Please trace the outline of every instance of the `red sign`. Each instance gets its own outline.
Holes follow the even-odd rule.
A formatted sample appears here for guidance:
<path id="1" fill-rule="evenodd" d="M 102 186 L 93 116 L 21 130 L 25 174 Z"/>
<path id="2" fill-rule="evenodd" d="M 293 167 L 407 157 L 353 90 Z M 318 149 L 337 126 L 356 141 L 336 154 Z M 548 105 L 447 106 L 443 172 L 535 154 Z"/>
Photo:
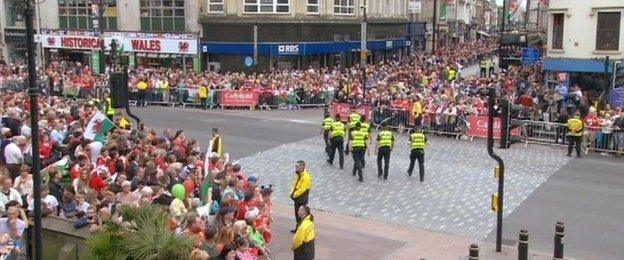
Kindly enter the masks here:
<path id="1" fill-rule="evenodd" d="M 488 116 L 468 116 L 468 119 L 470 126 L 468 130 L 468 135 L 472 137 L 476 137 L 487 138 L 488 126 Z M 501 119 L 497 117 L 494 118 L 493 133 L 494 139 L 500 139 L 501 133 Z M 511 130 L 511 135 L 516 136 L 520 136 L 520 131 L 517 127 Z"/>
<path id="2" fill-rule="evenodd" d="M 259 97 L 258 93 L 250 91 L 232 91 L 226 90 L 224 91 L 220 91 L 220 105 L 227 107 L 249 107 L 258 105 Z"/>
<path id="3" fill-rule="evenodd" d="M 132 39 L 131 41 L 132 47 L 134 51 L 143 51 L 160 52 L 161 50 L 161 45 L 160 40 L 154 40 L 136 39 Z"/>
<path id="4" fill-rule="evenodd" d="M 61 40 L 61 47 L 69 48 L 92 49 L 96 49 L 100 48 L 103 44 L 103 40 L 101 38 L 87 37 L 62 37 Z"/>
<path id="5" fill-rule="evenodd" d="M 335 117 L 336 114 L 340 114 L 341 120 L 341 121 L 346 122 L 348 121 L 349 114 L 350 112 L 351 104 L 347 103 L 333 103 L 332 110 L 332 117 Z M 370 119 L 370 115 L 371 107 L 369 106 L 364 105 L 364 106 L 357 107 L 356 112 L 364 116 L 367 120 Z"/>

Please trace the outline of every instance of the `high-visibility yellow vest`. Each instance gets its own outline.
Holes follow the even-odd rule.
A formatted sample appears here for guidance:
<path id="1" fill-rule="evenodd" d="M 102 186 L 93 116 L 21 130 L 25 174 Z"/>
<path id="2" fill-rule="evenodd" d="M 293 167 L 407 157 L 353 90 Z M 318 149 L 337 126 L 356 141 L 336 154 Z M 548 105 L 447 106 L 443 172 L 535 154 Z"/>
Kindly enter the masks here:
<path id="1" fill-rule="evenodd" d="M 425 142 L 425 135 L 422 133 L 415 133 L 411 134 L 411 149 L 424 149 L 426 145 Z"/>
<path id="2" fill-rule="evenodd" d="M 323 124 L 323 129 L 326 130 L 331 130 L 332 126 L 334 122 L 332 118 L 330 117 L 328 117 L 324 119 Z"/>
<path id="3" fill-rule="evenodd" d="M 393 136 L 391 131 L 384 130 L 384 131 L 379 132 L 379 147 L 391 147 L 392 145 L 392 138 Z"/>
<path id="4" fill-rule="evenodd" d="M 112 99 L 110 97 L 105 99 L 106 102 L 105 107 L 106 116 L 107 115 L 114 116 L 116 113 L 116 111 L 112 104 Z"/>
<path id="5" fill-rule="evenodd" d="M 582 136 L 583 134 L 583 123 L 581 119 L 579 117 L 575 116 L 576 117 L 571 118 L 567 121 L 568 135 L 573 136 Z"/>
<path id="6" fill-rule="evenodd" d="M 201 86 L 198 91 L 198 96 L 200 99 L 204 99 L 207 98 L 208 93 L 208 89 L 204 86 Z"/>
<path id="7" fill-rule="evenodd" d="M 360 130 L 368 134 L 370 131 L 370 125 L 367 123 L 366 122 L 362 122 L 361 124 L 360 122 Z"/>
<path id="8" fill-rule="evenodd" d="M 484 59 L 480 61 L 480 67 L 483 68 L 487 68 L 488 66 L 488 61 L 485 59 Z"/>
<path id="9" fill-rule="evenodd" d="M 350 124 L 352 123 L 354 124 L 358 122 L 360 122 L 361 116 L 357 113 L 351 113 L 349 117 L 350 119 Z"/>
<path id="10" fill-rule="evenodd" d="M 137 86 L 136 86 L 138 90 L 146 90 L 148 86 L 147 87 L 147 83 L 143 81 L 139 81 L 137 84 Z"/>
<path id="11" fill-rule="evenodd" d="M 367 133 L 360 130 L 356 130 L 358 131 L 353 131 L 352 135 L 353 139 L 351 141 L 352 147 L 355 148 L 361 148 L 365 147 L 366 143 L 366 139 Z"/>
<path id="12" fill-rule="evenodd" d="M 339 121 L 335 121 L 337 122 L 334 122 L 331 128 L 332 132 L 332 137 L 344 137 L 345 131 L 345 127 L 343 123 Z"/>
<path id="13" fill-rule="evenodd" d="M 448 80 L 452 81 L 453 80 L 456 78 L 456 73 L 457 73 L 455 69 L 450 69 L 448 72 Z"/>

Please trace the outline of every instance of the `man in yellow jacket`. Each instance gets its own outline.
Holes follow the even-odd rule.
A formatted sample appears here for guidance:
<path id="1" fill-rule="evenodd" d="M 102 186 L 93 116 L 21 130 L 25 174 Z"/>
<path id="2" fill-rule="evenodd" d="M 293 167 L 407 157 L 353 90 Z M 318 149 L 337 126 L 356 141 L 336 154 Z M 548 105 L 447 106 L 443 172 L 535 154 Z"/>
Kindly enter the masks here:
<path id="1" fill-rule="evenodd" d="M 584 125 L 583 121 L 580 117 L 580 113 L 577 111 L 574 116 L 568 120 L 566 125 L 568 130 L 567 137 L 568 135 L 568 151 L 567 156 L 571 158 L 573 148 L 575 145 L 577 157 L 581 157 L 581 140 L 583 135 Z"/>
<path id="2" fill-rule="evenodd" d="M 291 198 L 294 202 L 294 206 L 296 221 L 296 225 L 294 229 L 290 232 L 294 234 L 301 222 L 301 219 L 298 213 L 299 208 L 302 206 L 307 205 L 311 186 L 312 182 L 311 177 L 306 168 L 304 161 L 298 161 L 296 165 L 296 174 L 292 184 Z"/>
<path id="3" fill-rule="evenodd" d="M 302 220 L 301 224 L 299 225 L 293 238 L 292 247 L 293 252 L 294 250 L 294 260 L 310 260 L 314 259 L 315 255 L 315 248 L 314 244 L 315 236 L 315 232 L 314 217 L 310 212 L 310 208 L 304 205 L 300 207 L 298 211 L 298 215 Z"/>

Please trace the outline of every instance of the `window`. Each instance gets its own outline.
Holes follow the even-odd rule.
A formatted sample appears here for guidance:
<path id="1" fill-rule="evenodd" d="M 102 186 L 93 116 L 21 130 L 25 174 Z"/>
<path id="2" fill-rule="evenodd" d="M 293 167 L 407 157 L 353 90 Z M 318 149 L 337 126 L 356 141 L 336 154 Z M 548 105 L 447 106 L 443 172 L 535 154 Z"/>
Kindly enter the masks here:
<path id="1" fill-rule="evenodd" d="M 319 12 L 319 0 L 307 0 L 307 13 L 312 14 L 318 14 Z"/>
<path id="2" fill-rule="evenodd" d="M 290 13 L 290 0 L 244 0 L 244 13 Z"/>
<path id="3" fill-rule="evenodd" d="M 103 21 L 99 20 L 98 8 L 97 4 L 93 5 L 91 1 L 79 0 L 58 0 L 59 24 L 60 29 L 70 29 L 89 30 L 98 28 L 102 28 L 105 30 L 117 30 L 117 12 L 116 1 L 108 1 L 104 0 L 105 5 L 103 13 Z"/>
<path id="4" fill-rule="evenodd" d="M 355 7 L 354 0 L 334 0 L 334 14 L 339 14 L 354 15 L 355 13 Z"/>
<path id="5" fill-rule="evenodd" d="M 140 0 L 140 11 L 141 15 L 140 19 L 141 23 L 141 30 L 148 31 L 168 31 L 185 32 L 185 21 L 184 0 Z M 208 3 L 219 2 L 221 3 L 221 9 L 223 6 L 223 0 L 218 1 L 216 0 L 208 0 Z"/>
<path id="6" fill-rule="evenodd" d="M 17 0 L 6 0 L 8 1 L 4 1 L 5 5 L 6 14 L 5 19 L 6 17 L 6 21 L 5 25 L 9 27 L 25 27 L 25 21 L 23 16 L 24 12 L 24 10 Z"/>
<path id="7" fill-rule="evenodd" d="M 564 23 L 564 14 L 553 14 L 553 22 L 552 43 L 552 49 L 563 49 L 563 45 Z"/>
<path id="8" fill-rule="evenodd" d="M 621 16 L 620 12 L 598 12 L 597 30 L 596 45 L 596 50 L 604 50 L 615 51 L 619 50 L 620 26 Z"/>
<path id="9" fill-rule="evenodd" d="M 211 13 L 222 13 L 224 9 L 223 2 L 223 0 L 208 0 L 208 12 Z"/>

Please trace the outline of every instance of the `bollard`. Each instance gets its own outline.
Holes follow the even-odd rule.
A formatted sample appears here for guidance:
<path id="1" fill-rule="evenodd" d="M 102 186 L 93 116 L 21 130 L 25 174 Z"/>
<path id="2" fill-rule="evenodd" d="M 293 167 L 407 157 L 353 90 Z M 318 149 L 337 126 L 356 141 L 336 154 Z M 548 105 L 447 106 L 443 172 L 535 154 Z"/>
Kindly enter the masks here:
<path id="1" fill-rule="evenodd" d="M 519 233 L 518 253 L 518 260 L 528 260 L 528 248 L 529 248 L 528 244 L 529 234 L 527 230 L 521 230 Z"/>
<path id="2" fill-rule="evenodd" d="M 479 246 L 476 244 L 472 244 L 469 249 L 469 260 L 478 260 L 479 258 Z"/>
<path id="3" fill-rule="evenodd" d="M 554 252 L 553 259 L 563 259 L 564 255 L 564 223 L 562 222 L 557 222 L 555 226 L 554 247 Z"/>

